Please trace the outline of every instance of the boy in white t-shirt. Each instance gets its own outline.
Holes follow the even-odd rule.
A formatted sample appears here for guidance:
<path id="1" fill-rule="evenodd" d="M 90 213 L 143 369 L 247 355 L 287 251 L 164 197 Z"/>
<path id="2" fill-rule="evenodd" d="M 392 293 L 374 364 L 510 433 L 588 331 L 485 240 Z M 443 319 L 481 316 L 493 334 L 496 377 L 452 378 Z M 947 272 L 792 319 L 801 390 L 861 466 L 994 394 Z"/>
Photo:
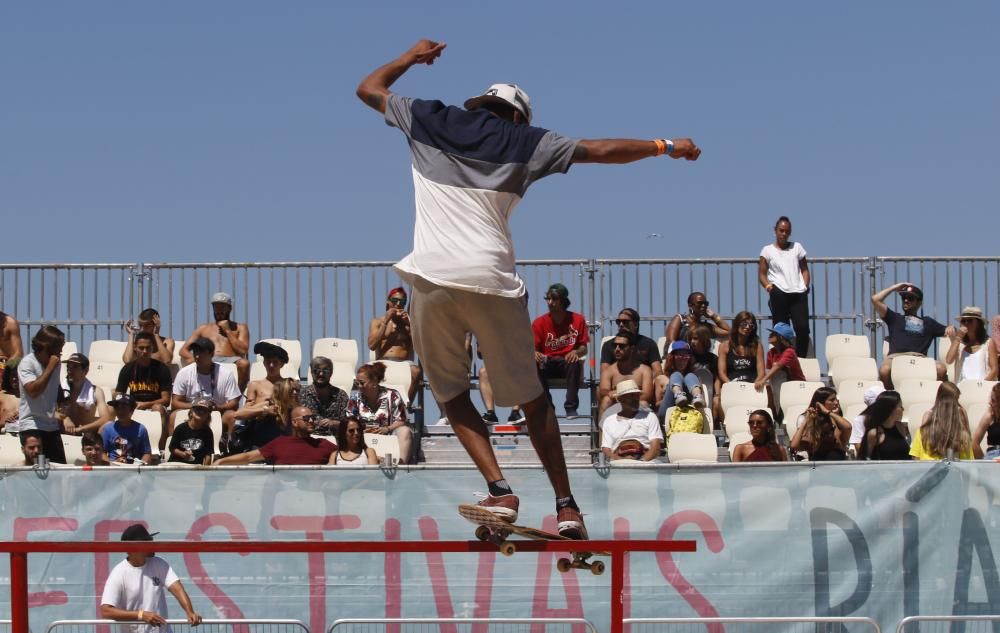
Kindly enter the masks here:
<path id="1" fill-rule="evenodd" d="M 172 633 L 172 628 L 165 623 L 168 614 L 164 589 L 173 594 L 186 614 L 188 623 L 193 626 L 200 624 L 203 618 L 194 611 L 189 597 L 175 573 L 167 562 L 151 552 L 129 552 L 126 559 L 113 568 L 106 582 L 101 601 L 101 618 L 136 623 L 128 627 L 131 633 L 152 633 L 154 628 L 160 633 Z M 156 533 L 150 534 L 142 524 L 133 524 L 122 533 L 121 540 L 126 542 L 147 541 L 151 542 Z"/>

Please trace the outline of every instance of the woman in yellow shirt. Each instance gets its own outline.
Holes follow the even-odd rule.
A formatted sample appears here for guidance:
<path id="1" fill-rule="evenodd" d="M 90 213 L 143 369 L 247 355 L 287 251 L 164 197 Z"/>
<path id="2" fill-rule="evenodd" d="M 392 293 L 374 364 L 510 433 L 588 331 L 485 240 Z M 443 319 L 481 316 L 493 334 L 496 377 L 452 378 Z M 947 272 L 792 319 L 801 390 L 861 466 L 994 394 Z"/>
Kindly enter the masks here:
<path id="1" fill-rule="evenodd" d="M 983 457 L 981 448 L 973 443 L 967 415 L 965 410 L 959 403 L 960 392 L 956 386 L 949 382 L 943 382 L 937 392 L 934 406 L 925 414 L 921 425 L 913 435 L 910 451 L 910 455 L 916 460 L 941 460 L 951 454 L 959 459 L 969 460 Z"/>

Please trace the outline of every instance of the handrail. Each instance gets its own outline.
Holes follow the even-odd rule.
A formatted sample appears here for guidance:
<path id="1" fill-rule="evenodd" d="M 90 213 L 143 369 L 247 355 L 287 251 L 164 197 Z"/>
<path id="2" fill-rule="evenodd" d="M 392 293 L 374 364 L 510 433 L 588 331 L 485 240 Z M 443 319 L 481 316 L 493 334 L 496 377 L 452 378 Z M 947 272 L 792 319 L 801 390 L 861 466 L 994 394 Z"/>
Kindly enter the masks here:
<path id="1" fill-rule="evenodd" d="M 906 624 L 924 622 L 972 622 L 976 621 L 995 622 L 1000 622 L 1000 615 L 919 615 L 904 617 L 898 624 L 896 628 L 896 633 L 905 633 Z"/>
<path id="2" fill-rule="evenodd" d="M 880 627 L 874 619 L 867 617 L 852 616 L 840 617 L 835 616 L 825 617 L 801 616 L 777 616 L 773 617 L 760 616 L 756 617 L 703 617 L 693 618 L 628 618 L 623 620 L 623 624 L 639 625 L 646 624 L 700 624 L 769 623 L 851 623 L 870 625 L 874 633 L 880 633 Z"/>
<path id="3" fill-rule="evenodd" d="M 580 618 L 376 618 L 370 619 L 341 619 L 334 621 L 328 629 L 326 633 L 333 633 L 338 626 L 345 627 L 349 625 L 386 624 L 511 624 L 515 625 L 524 624 L 537 624 L 546 625 L 553 624 L 582 625 L 592 633 L 598 633 L 596 627 L 587 620 Z"/>
<path id="4" fill-rule="evenodd" d="M 247 618 L 243 619 L 203 619 L 200 625 L 260 624 L 272 626 L 277 625 L 287 625 L 301 628 L 305 633 L 309 633 L 309 629 L 302 621 L 293 619 L 276 619 Z M 61 626 L 88 625 L 145 624 L 142 620 L 81 619 L 71 620 L 58 620 L 51 622 L 47 628 L 45 633 L 52 633 L 53 629 Z M 188 625 L 188 621 L 184 619 L 166 619 L 166 623 L 170 625 Z"/>

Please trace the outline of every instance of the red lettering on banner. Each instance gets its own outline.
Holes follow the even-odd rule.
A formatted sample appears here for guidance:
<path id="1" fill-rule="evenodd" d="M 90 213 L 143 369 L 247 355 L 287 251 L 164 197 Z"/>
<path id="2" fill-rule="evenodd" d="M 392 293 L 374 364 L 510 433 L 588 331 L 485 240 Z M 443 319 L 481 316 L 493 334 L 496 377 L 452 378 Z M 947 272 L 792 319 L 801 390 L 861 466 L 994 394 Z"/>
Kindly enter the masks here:
<path id="1" fill-rule="evenodd" d="M 28 541 L 27 537 L 31 532 L 46 531 L 76 531 L 79 523 L 74 519 L 70 519 L 59 517 L 35 517 L 33 518 L 15 518 L 13 528 L 13 540 L 18 541 Z M 44 592 L 28 593 L 28 608 L 55 605 L 60 605 L 68 603 L 67 593 L 60 591 Z"/>
<path id="2" fill-rule="evenodd" d="M 657 562 L 664 577 L 678 593 L 695 611 L 700 617 L 719 617 L 718 612 L 707 598 L 685 579 L 678 569 L 671 551 L 656 554 Z M 719 529 L 713 518 L 706 513 L 696 510 L 685 510 L 668 517 L 662 525 L 657 538 L 663 540 L 672 540 L 680 524 L 694 523 L 700 530 L 710 551 L 718 554 L 725 546 Z M 720 624 L 706 624 L 708 633 L 724 633 L 724 627 Z"/>
<path id="3" fill-rule="evenodd" d="M 357 515 L 329 515 L 327 516 L 275 516 L 270 519 L 271 526 L 277 530 L 304 532 L 307 540 L 324 540 L 324 532 L 329 531 L 361 528 L 361 518 Z M 311 627 L 311 631 L 324 631 L 326 623 L 326 583 L 325 556 L 322 552 L 307 553 L 308 565 Z"/>
<path id="4" fill-rule="evenodd" d="M 554 560 L 560 557 L 570 557 L 570 553 L 552 552 L 548 555 L 539 554 L 534 597 L 532 617 L 547 618 L 584 618 L 578 578 L 576 573 L 558 573 L 562 580 L 566 598 L 566 607 L 562 609 L 550 607 L 548 600 Z M 558 527 L 555 516 L 549 515 L 543 521 L 542 530 L 555 533 Z M 543 633 L 545 625 L 532 625 L 532 633 Z M 584 633 L 585 629 L 584 625 L 574 625 L 572 629 L 575 633 Z"/>
<path id="5" fill-rule="evenodd" d="M 427 552 L 426 556 L 438 617 L 447 618 L 455 617 L 442 554 L 438 552 Z M 475 606 L 472 617 L 490 617 L 494 569 L 496 552 L 480 552 L 475 593 Z M 429 517 L 421 517 L 418 522 L 422 540 L 439 540 L 439 533 L 436 520 Z M 488 626 L 487 622 L 472 625 L 472 633 L 486 633 Z M 440 624 L 442 631 L 457 633 L 455 624 Z"/>
<path id="6" fill-rule="evenodd" d="M 401 554 L 396 552 L 384 554 L 385 598 L 385 618 L 401 618 L 402 599 Z M 385 541 L 401 541 L 401 523 L 396 519 L 386 519 L 385 524 Z M 400 624 L 386 624 L 386 633 L 400 633 Z"/>
<path id="7" fill-rule="evenodd" d="M 246 617 L 232 599 L 211 580 L 202 562 L 200 553 L 192 552 L 183 554 L 184 561 L 193 582 L 217 608 L 220 616 L 226 619 L 242 619 Z M 240 519 L 229 513 L 210 513 L 197 518 L 185 538 L 191 541 L 201 541 L 205 532 L 214 527 L 226 528 L 232 540 L 249 540 L 249 536 Z M 250 628 L 246 625 L 234 626 L 234 633 L 248 633 Z M 245 557 L 249 554 L 244 552 L 238 555 Z"/>

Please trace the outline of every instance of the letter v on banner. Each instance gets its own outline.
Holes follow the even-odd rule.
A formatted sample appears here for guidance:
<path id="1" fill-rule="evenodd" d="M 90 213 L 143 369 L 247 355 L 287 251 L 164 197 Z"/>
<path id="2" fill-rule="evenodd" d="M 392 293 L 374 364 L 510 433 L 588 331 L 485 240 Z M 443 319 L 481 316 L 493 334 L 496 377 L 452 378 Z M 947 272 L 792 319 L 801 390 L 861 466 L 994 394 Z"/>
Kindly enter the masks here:
<path id="1" fill-rule="evenodd" d="M 438 552 L 428 552 L 426 556 L 429 576 L 439 618 L 455 618 L 453 603 L 451 598 L 442 554 Z M 485 618 L 490 616 L 494 569 L 496 552 L 480 552 L 477 573 L 473 617 Z M 426 541 L 435 541 L 440 539 L 436 520 L 425 516 L 418 520 L 421 538 Z M 487 633 L 489 625 L 485 623 L 472 624 L 472 633 Z M 440 624 L 441 633 L 457 633 L 458 629 L 455 624 Z"/>
<path id="2" fill-rule="evenodd" d="M 541 554 L 537 557 L 538 563 L 534 596 L 532 602 L 534 606 L 532 617 L 543 618 L 584 618 L 578 575 L 574 573 L 559 573 L 563 582 L 566 600 L 566 607 L 562 609 L 554 608 L 549 606 L 549 591 L 553 574 L 554 560 L 558 557 L 568 555 L 560 552 L 551 552 L 547 555 Z M 543 521 L 542 530 L 554 533 L 558 531 L 558 524 L 555 516 L 549 514 Z M 584 633 L 584 625 L 573 625 L 573 633 Z M 531 633 L 541 633 L 543 625 L 533 625 Z"/>

